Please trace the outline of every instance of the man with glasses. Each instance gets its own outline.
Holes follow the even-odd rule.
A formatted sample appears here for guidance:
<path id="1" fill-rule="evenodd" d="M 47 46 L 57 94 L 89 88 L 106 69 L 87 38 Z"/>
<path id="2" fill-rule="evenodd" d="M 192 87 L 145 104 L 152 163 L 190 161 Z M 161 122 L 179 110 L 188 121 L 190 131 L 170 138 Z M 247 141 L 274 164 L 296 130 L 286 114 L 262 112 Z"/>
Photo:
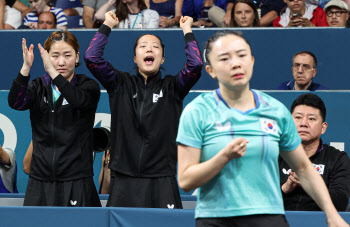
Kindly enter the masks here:
<path id="1" fill-rule="evenodd" d="M 332 0 L 326 4 L 325 9 L 324 7 L 327 16 L 327 20 L 330 27 L 346 27 L 346 23 L 349 17 L 349 10 L 348 5 L 344 2 L 340 0 Z"/>
<path id="2" fill-rule="evenodd" d="M 276 18 L 273 22 L 273 27 L 309 27 L 328 26 L 326 15 L 322 8 L 312 4 L 305 3 L 306 0 L 283 0 L 287 4 L 287 8 L 283 11 L 280 16 Z"/>
<path id="3" fill-rule="evenodd" d="M 314 78 L 317 72 L 317 58 L 312 52 L 308 51 L 297 52 L 293 57 L 292 71 L 294 79 L 289 81 L 286 81 L 280 84 L 277 90 L 307 90 L 311 91 L 320 90 L 327 90 L 327 88 L 319 84 L 313 82 L 313 78 Z"/>

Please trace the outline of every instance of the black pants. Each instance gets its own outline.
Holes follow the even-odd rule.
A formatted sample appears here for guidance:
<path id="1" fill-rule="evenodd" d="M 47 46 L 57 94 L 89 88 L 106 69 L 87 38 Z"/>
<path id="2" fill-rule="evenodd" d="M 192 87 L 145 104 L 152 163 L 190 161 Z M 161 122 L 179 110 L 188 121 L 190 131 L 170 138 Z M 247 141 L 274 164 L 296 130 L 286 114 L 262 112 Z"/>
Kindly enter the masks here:
<path id="1" fill-rule="evenodd" d="M 261 215 L 253 215 L 233 217 L 217 218 L 197 218 L 196 221 L 196 227 L 289 227 L 289 225 L 285 217 L 285 215 L 280 214 L 276 215 L 268 214 L 265 214 Z"/>
<path id="2" fill-rule="evenodd" d="M 143 177 L 133 177 L 122 174 L 111 170 L 110 194 L 107 202 L 107 206 L 118 207 L 133 207 L 156 208 L 182 209 L 182 205 L 177 183 L 175 176 L 147 178 Z"/>

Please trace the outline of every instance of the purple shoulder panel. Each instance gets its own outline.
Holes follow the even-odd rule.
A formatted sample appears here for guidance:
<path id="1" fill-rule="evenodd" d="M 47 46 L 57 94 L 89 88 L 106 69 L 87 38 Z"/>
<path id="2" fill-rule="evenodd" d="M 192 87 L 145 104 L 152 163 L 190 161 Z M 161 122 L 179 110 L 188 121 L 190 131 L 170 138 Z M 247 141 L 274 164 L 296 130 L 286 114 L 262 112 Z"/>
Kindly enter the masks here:
<path id="1" fill-rule="evenodd" d="M 198 80 L 200 78 L 203 65 L 203 61 L 200 52 L 198 45 L 196 41 L 191 41 L 186 44 L 185 49 L 187 60 L 183 69 L 179 72 L 178 76 L 179 86 L 183 88 L 188 91 L 193 87 Z"/>
<path id="2" fill-rule="evenodd" d="M 114 80 L 116 75 L 116 74 L 115 70 L 111 67 L 108 61 L 102 58 L 104 50 L 104 48 L 108 41 L 108 38 L 103 34 L 99 32 L 97 32 L 90 43 L 88 48 L 85 53 L 84 59 L 88 68 L 93 75 L 95 77 L 99 80 L 102 85 L 106 88 L 106 86 L 110 85 L 110 82 Z"/>

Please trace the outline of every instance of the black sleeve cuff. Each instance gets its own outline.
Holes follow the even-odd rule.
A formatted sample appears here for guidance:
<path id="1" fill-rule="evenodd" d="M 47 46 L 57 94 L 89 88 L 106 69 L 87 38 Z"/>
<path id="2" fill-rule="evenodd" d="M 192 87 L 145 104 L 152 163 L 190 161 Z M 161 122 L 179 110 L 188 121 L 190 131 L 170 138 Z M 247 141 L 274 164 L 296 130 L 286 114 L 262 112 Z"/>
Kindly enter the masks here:
<path id="1" fill-rule="evenodd" d="M 111 28 L 103 24 L 102 24 L 99 29 L 98 32 L 100 32 L 102 34 L 106 35 L 108 37 L 111 32 Z"/>
<path id="2" fill-rule="evenodd" d="M 185 38 L 185 42 L 187 45 L 187 43 L 192 41 L 196 41 L 194 34 L 191 32 L 187 33 L 186 33 L 184 37 Z"/>
<path id="3" fill-rule="evenodd" d="M 28 76 L 23 76 L 19 71 L 18 75 L 15 80 L 18 84 L 23 85 L 27 85 L 30 79 L 30 75 Z"/>
<path id="4" fill-rule="evenodd" d="M 53 78 L 53 82 L 58 88 L 59 89 L 65 85 L 65 83 L 69 82 L 60 74 L 54 79 Z"/>

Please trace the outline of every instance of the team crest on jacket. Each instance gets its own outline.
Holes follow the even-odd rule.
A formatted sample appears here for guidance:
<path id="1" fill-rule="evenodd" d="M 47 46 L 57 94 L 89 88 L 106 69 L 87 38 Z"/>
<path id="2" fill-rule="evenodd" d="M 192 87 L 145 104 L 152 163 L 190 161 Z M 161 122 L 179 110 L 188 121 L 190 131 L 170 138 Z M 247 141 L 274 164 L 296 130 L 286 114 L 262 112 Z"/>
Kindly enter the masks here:
<path id="1" fill-rule="evenodd" d="M 65 105 L 69 104 L 67 100 L 64 98 L 62 104 L 62 106 Z"/>
<path id="2" fill-rule="evenodd" d="M 271 119 L 264 118 L 260 118 L 261 129 L 264 133 L 265 132 L 269 134 L 273 134 L 277 135 L 278 133 L 278 126 L 276 121 Z"/>
<path id="3" fill-rule="evenodd" d="M 153 93 L 153 103 L 156 103 L 160 97 L 163 97 L 163 94 L 161 89 L 159 94 L 157 94 Z"/>
<path id="4" fill-rule="evenodd" d="M 315 168 L 320 175 L 323 175 L 324 171 L 325 165 L 321 164 L 313 164 Z"/>

